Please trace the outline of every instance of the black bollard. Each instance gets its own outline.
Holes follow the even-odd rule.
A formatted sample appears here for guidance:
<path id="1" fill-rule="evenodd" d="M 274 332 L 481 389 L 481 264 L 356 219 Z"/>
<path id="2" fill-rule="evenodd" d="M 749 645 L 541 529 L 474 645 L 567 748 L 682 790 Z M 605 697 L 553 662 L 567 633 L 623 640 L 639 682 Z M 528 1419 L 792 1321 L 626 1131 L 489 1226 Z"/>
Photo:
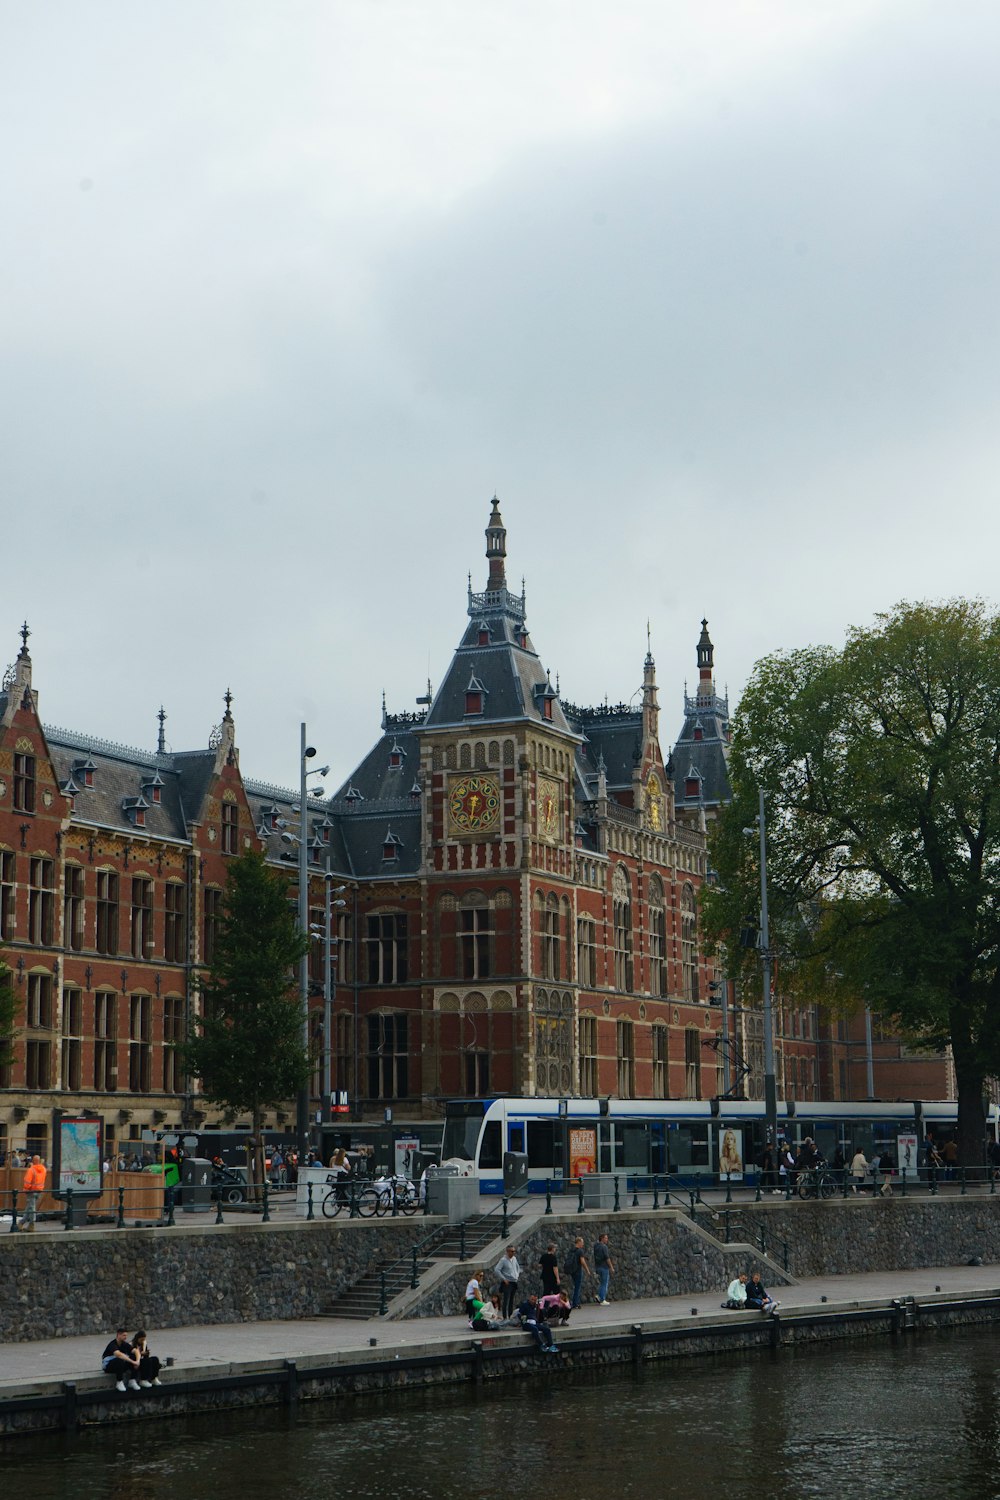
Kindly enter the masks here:
<path id="1" fill-rule="evenodd" d="M 545 1215 L 551 1215 L 553 1211 L 552 1208 L 552 1202 L 551 1181 L 546 1179 L 545 1187 L 546 1193 L 546 1202 Z"/>
<path id="2" fill-rule="evenodd" d="M 619 1192 L 619 1179 L 616 1174 L 613 1179 L 614 1189 L 614 1195 L 613 1212 L 621 1212 L 621 1206 Z"/>
<path id="3" fill-rule="evenodd" d="M 74 1226 L 72 1221 L 73 1207 L 73 1188 L 67 1187 L 66 1194 L 65 1223 L 64 1227 L 66 1231 L 72 1230 Z"/>
<path id="4" fill-rule="evenodd" d="M 967 1185 L 966 1170 L 965 1166 L 960 1167 L 961 1179 L 961 1186 L 960 1195 L 965 1196 L 967 1193 Z"/>
<path id="5" fill-rule="evenodd" d="M 634 1208 L 639 1208 L 638 1183 L 638 1177 L 633 1178 L 633 1197 L 631 1206 Z"/>
<path id="6" fill-rule="evenodd" d="M 653 1179 L 653 1209 L 657 1211 L 660 1207 L 659 1196 L 659 1187 L 657 1178 L 654 1174 Z"/>
<path id="7" fill-rule="evenodd" d="M 725 1204 L 731 1204 L 732 1202 L 731 1173 L 727 1171 L 726 1176 L 727 1185 L 726 1189 Z"/>
<path id="8" fill-rule="evenodd" d="M 759 1204 L 762 1200 L 761 1181 L 761 1174 L 762 1173 L 758 1172 L 756 1182 L 756 1189 L 754 1202 Z"/>
<path id="9" fill-rule="evenodd" d="M 387 1291 L 386 1274 L 383 1270 L 380 1274 L 380 1294 L 379 1315 L 384 1317 L 387 1313 Z"/>
<path id="10" fill-rule="evenodd" d="M 930 1169 L 931 1185 L 931 1195 L 937 1195 L 938 1191 L 937 1172 L 937 1168 L 932 1165 Z"/>
<path id="11" fill-rule="evenodd" d="M 391 1189 L 391 1217 L 398 1217 L 399 1210 L 398 1206 L 397 1183 L 393 1181 Z"/>
<path id="12" fill-rule="evenodd" d="M 690 1208 L 689 1210 L 692 1220 L 696 1218 L 696 1200 L 695 1191 L 692 1187 L 689 1191 Z"/>
<path id="13" fill-rule="evenodd" d="M 119 1185 L 117 1192 L 118 1204 L 117 1213 L 116 1228 L 121 1228 L 125 1227 L 125 1215 L 124 1202 L 125 1190 L 123 1186 Z"/>
<path id="14" fill-rule="evenodd" d="M 349 1218 L 352 1219 L 359 1217 L 359 1211 L 357 1197 L 357 1184 L 353 1180 L 350 1185 L 350 1197 Z"/>
<path id="15" fill-rule="evenodd" d="M 266 1223 L 270 1222 L 269 1202 L 269 1186 L 266 1177 L 263 1184 L 263 1203 L 262 1222 Z"/>
<path id="16" fill-rule="evenodd" d="M 311 1180 L 307 1184 L 307 1210 L 306 1221 L 314 1221 L 315 1217 L 313 1199 L 313 1184 Z"/>
<path id="17" fill-rule="evenodd" d="M 584 1211 L 584 1187 L 582 1175 L 577 1179 L 578 1193 L 578 1201 L 577 1212 L 581 1215 Z"/>
<path id="18" fill-rule="evenodd" d="M 168 1213 L 166 1223 L 166 1227 L 175 1227 L 175 1219 L 174 1215 L 175 1209 L 174 1196 L 174 1188 L 168 1189 L 169 1197 Z"/>

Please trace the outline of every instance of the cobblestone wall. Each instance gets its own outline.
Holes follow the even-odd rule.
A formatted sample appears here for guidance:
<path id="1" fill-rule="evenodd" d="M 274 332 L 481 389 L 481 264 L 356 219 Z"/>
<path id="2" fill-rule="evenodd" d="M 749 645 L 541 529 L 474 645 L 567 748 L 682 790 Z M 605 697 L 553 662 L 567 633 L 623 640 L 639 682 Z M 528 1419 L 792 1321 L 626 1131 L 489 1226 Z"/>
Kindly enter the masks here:
<path id="1" fill-rule="evenodd" d="M 401 1256 L 428 1232 L 426 1221 L 419 1219 L 363 1223 L 246 1225 L 198 1230 L 186 1228 L 0 1236 L 0 1340 L 15 1341 L 113 1331 L 119 1322 L 130 1329 L 145 1325 L 163 1328 L 256 1320 L 309 1318 L 322 1314 L 334 1296 L 357 1281 L 375 1263 Z"/>

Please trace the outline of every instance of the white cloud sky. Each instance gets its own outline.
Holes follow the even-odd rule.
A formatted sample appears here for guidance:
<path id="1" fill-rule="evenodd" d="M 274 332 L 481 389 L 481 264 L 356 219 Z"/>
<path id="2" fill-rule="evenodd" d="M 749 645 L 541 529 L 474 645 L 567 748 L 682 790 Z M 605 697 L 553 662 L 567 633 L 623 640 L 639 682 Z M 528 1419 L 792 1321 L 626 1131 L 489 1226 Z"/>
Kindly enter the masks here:
<path id="1" fill-rule="evenodd" d="M 203 744 L 231 684 L 244 772 L 280 782 L 295 779 L 299 720 L 343 777 L 375 738 L 382 687 L 392 708 L 410 707 L 428 673 L 438 682 L 463 627 L 466 572 L 484 580 L 483 532 L 494 487 L 502 498 L 513 581 L 526 575 L 532 638 L 573 701 L 628 698 L 639 682 L 649 616 L 669 740 L 704 612 L 734 698 L 760 653 L 841 635 L 902 597 L 995 596 L 1000 176 L 1000 10 L 982 3 L 716 3 L 339 3 L 13 4 L 0 5 L 0 391 L 6 655 L 27 615 L 45 719 L 130 743 L 152 744 L 161 699 L 175 748 Z"/>

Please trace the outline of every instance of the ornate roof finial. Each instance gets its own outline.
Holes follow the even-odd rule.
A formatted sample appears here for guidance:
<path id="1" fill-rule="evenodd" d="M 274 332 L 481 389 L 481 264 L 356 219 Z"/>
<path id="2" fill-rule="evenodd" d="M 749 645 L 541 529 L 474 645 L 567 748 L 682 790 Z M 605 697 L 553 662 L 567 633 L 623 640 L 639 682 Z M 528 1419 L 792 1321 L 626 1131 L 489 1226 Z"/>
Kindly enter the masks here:
<path id="1" fill-rule="evenodd" d="M 224 697 L 226 709 L 224 716 L 224 722 L 232 722 L 231 705 L 233 700 L 233 696 L 229 687 L 227 687 Z"/>
<path id="2" fill-rule="evenodd" d="M 26 620 L 22 625 L 20 632 L 22 642 L 22 646 L 20 654 L 26 656 L 28 653 L 28 639 L 31 633 Z"/>
<path id="3" fill-rule="evenodd" d="M 157 752 L 162 755 L 166 753 L 165 731 L 164 726 L 167 715 L 161 703 L 157 716 L 159 724 L 157 747 Z"/>

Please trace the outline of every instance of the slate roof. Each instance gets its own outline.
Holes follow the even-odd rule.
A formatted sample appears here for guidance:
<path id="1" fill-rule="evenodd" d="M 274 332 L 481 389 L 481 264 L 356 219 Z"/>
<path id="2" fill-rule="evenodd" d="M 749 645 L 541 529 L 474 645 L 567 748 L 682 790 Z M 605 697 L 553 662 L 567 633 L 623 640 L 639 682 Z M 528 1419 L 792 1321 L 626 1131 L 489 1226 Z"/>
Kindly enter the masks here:
<path id="1" fill-rule="evenodd" d="M 728 771 L 729 737 L 729 716 L 728 699 L 713 692 L 699 694 L 692 698 L 685 695 L 685 720 L 673 752 L 675 800 L 678 809 L 702 806 L 709 808 L 721 806 L 731 801 L 732 794 Z M 687 781 L 695 777 L 700 778 L 700 795 L 686 795 Z M 701 739 L 694 737 L 700 729 Z"/>
<path id="2" fill-rule="evenodd" d="M 602 756 L 609 792 L 631 790 L 633 773 L 642 745 L 642 708 L 622 705 L 613 708 L 579 709 L 567 704 L 571 727 L 584 738 L 577 757 L 581 777 L 590 788 L 595 787 Z"/>
<path id="3" fill-rule="evenodd" d="M 118 746 L 46 726 L 45 733 L 53 765 L 61 786 L 71 781 L 75 787 L 73 816 L 80 821 L 127 833 L 136 830 L 136 825 L 126 813 L 124 804 L 142 796 L 144 783 L 147 787 L 157 775 L 161 779 L 160 802 L 156 803 L 147 789 L 145 796 L 145 822 L 140 831 L 150 836 L 184 841 L 188 839 L 187 819 L 181 777 L 169 762 L 171 758 Z M 89 760 L 92 765 L 93 786 L 87 788 L 82 770 L 74 774 L 74 768 Z"/>

